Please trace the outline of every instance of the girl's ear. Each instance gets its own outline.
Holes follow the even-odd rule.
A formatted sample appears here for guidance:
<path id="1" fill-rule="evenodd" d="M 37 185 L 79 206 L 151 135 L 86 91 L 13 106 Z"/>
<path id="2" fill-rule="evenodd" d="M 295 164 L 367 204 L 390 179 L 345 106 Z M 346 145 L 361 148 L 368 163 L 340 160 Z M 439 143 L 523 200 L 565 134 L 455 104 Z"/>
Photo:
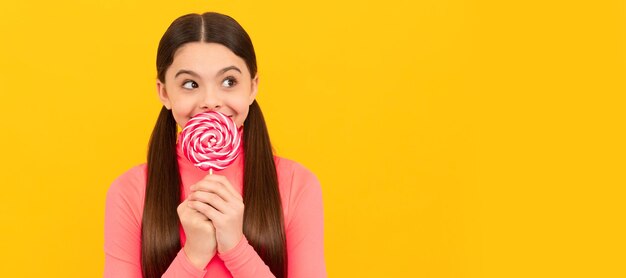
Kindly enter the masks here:
<path id="1" fill-rule="evenodd" d="M 162 104 L 169 110 L 171 110 L 171 103 L 165 87 L 165 84 L 163 83 L 159 80 L 157 80 L 157 82 L 156 86 L 159 99 Z"/>
<path id="2" fill-rule="evenodd" d="M 259 79 L 258 72 L 257 75 L 252 79 L 251 86 L 251 92 L 249 96 L 249 105 L 251 105 L 255 99 L 257 95 L 258 89 Z"/>

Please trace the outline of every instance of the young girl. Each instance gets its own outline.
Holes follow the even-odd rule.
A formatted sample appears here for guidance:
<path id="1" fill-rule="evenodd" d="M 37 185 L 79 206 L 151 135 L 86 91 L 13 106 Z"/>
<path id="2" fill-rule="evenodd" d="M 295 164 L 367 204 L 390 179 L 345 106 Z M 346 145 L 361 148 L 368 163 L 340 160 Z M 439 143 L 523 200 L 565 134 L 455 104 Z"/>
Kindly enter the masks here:
<path id="1" fill-rule="evenodd" d="M 132 168 L 114 181 L 107 194 L 105 218 L 105 277 L 326 277 L 323 250 L 323 219 L 321 187 L 315 176 L 298 163 L 273 155 L 265 122 L 259 106 L 255 99 L 259 82 L 255 54 L 251 40 L 243 28 L 231 17 L 216 13 L 185 15 L 175 20 L 160 40 L 157 56 L 157 89 L 159 98 L 163 105 L 150 140 L 147 163 Z M 217 111 L 231 117 L 239 128 L 243 126 L 243 151 L 230 166 L 211 175 L 197 168 L 182 155 L 178 131 L 194 115 L 207 111 Z"/>

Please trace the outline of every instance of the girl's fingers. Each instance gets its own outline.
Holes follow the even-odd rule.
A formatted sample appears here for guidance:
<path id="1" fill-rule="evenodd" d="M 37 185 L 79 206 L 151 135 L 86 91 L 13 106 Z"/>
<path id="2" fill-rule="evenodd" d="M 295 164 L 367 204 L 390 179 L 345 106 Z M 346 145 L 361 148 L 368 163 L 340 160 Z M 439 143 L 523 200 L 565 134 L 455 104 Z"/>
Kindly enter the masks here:
<path id="1" fill-rule="evenodd" d="M 197 192 L 204 192 L 216 194 L 224 200 L 228 202 L 232 201 L 232 200 L 236 199 L 231 192 L 226 189 L 222 184 L 212 181 L 203 180 L 195 184 L 190 189 L 192 193 Z"/>
<path id="2" fill-rule="evenodd" d="M 180 212 L 183 214 L 179 214 L 181 218 L 181 222 L 183 217 L 195 217 L 195 215 L 197 215 L 205 220 L 209 220 L 209 218 L 207 216 L 200 212 L 192 208 L 188 199 L 183 205 L 185 208 Z M 186 215 L 188 216 L 183 216 Z"/>
<path id="3" fill-rule="evenodd" d="M 189 201 L 188 206 L 194 209 L 205 216 L 206 217 L 210 220 L 218 219 L 220 212 L 218 211 L 210 205 L 207 204 L 199 201 Z"/>
<path id="4" fill-rule="evenodd" d="M 216 175 L 207 175 L 205 178 L 194 185 L 191 186 L 190 191 L 202 191 L 211 192 L 217 194 L 225 200 L 228 201 L 232 201 L 233 198 L 241 201 L 243 200 L 241 196 L 232 186 L 228 180 L 224 176 Z"/>
<path id="5" fill-rule="evenodd" d="M 226 213 L 228 206 L 225 200 L 220 196 L 216 194 L 211 192 L 201 191 L 195 191 L 189 195 L 188 200 L 191 201 L 199 201 L 208 204 L 216 209 L 222 213 Z"/>
<path id="6" fill-rule="evenodd" d="M 225 188 L 236 198 L 240 200 L 243 200 L 241 195 L 240 194 L 232 185 L 225 176 L 219 175 L 209 175 L 204 179 L 217 182 L 221 184 Z"/>

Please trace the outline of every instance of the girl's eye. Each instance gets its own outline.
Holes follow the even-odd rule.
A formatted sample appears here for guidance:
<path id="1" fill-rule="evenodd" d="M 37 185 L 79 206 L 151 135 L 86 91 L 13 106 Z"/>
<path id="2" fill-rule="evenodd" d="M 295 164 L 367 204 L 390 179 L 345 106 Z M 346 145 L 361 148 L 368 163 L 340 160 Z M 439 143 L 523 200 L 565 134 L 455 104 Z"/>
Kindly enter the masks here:
<path id="1" fill-rule="evenodd" d="M 236 85 L 237 84 L 237 80 L 231 77 L 228 77 L 222 82 L 222 86 L 227 87 L 232 87 Z"/>
<path id="2" fill-rule="evenodd" d="M 191 81 L 187 81 L 183 83 L 183 88 L 187 89 L 191 89 L 198 88 L 198 84 L 196 82 L 189 80 Z"/>

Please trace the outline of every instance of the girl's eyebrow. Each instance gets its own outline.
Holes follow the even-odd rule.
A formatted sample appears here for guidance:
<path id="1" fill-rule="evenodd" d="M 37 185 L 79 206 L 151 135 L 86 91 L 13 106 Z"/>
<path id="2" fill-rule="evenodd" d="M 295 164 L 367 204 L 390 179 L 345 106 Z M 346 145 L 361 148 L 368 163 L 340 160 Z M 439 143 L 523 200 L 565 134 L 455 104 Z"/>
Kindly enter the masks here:
<path id="1" fill-rule="evenodd" d="M 175 74 L 175 78 L 182 74 L 188 74 L 193 76 L 197 78 L 199 78 L 199 74 L 198 74 L 193 71 L 189 70 L 182 69 L 180 70 Z"/>
<path id="2" fill-rule="evenodd" d="M 200 75 L 190 70 L 181 69 L 175 74 L 175 78 L 179 76 L 181 74 L 188 74 L 198 78 L 200 77 Z M 238 67 L 234 66 L 230 66 L 222 69 L 215 75 L 218 76 L 230 70 L 235 70 L 239 72 L 240 74 L 242 73 L 240 69 Z"/>
<path id="3" fill-rule="evenodd" d="M 218 76 L 230 70 L 235 70 L 239 72 L 240 74 L 242 73 L 240 69 L 235 66 L 231 66 L 224 68 L 219 71 L 216 76 Z"/>

